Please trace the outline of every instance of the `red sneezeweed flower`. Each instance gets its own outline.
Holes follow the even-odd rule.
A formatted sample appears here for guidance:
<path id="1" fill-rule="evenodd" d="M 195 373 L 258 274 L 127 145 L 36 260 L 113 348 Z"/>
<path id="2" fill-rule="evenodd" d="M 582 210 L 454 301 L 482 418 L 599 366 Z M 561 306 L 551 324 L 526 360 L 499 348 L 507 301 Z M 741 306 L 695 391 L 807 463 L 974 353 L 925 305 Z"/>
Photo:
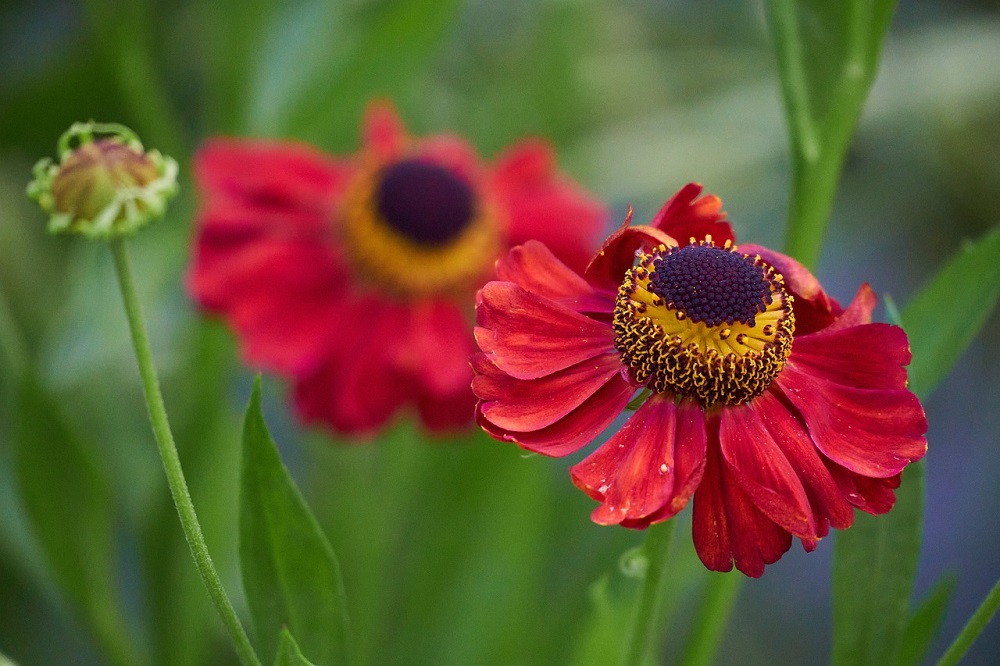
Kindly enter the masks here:
<path id="1" fill-rule="evenodd" d="M 236 332 L 246 361 L 286 376 L 293 385 L 295 406 L 303 420 L 347 433 L 371 433 L 405 406 L 415 407 L 424 425 L 432 431 L 452 430 L 473 423 L 475 399 L 469 388 L 472 375 L 467 359 L 474 349 L 470 326 L 475 290 L 491 277 L 495 259 L 512 245 L 534 238 L 545 241 L 566 264 L 582 268 L 596 245 L 596 235 L 605 218 L 604 206 L 557 170 L 550 145 L 538 139 L 517 144 L 491 165 L 484 164 L 466 142 L 453 134 L 411 139 L 390 103 L 376 103 L 366 109 L 361 152 L 345 158 L 330 157 L 300 143 L 215 139 L 201 149 L 194 164 L 201 200 L 188 288 L 202 308 L 223 316 Z"/>
<path id="2" fill-rule="evenodd" d="M 593 441 L 641 392 L 642 403 L 612 437 L 570 470 L 574 484 L 600 503 L 591 516 L 595 523 L 640 528 L 672 518 L 693 498 L 693 540 L 700 558 L 709 569 L 759 576 L 789 548 L 794 535 L 809 552 L 830 529 L 851 526 L 855 508 L 877 515 L 891 510 L 903 467 L 925 455 L 926 418 L 918 399 L 904 387 L 910 354 L 905 333 L 898 327 L 870 321 L 876 295 L 865 283 L 846 310 L 826 294 L 816 279 L 797 261 L 761 246 L 736 245 L 717 196 L 699 196 L 702 186 L 690 183 L 668 201 L 648 226 L 631 226 L 628 218 L 580 275 L 538 242 L 524 243 L 498 262 L 498 280 L 487 283 L 478 295 L 476 339 L 482 352 L 473 357 L 478 422 L 493 436 L 547 456 L 566 456 Z"/>

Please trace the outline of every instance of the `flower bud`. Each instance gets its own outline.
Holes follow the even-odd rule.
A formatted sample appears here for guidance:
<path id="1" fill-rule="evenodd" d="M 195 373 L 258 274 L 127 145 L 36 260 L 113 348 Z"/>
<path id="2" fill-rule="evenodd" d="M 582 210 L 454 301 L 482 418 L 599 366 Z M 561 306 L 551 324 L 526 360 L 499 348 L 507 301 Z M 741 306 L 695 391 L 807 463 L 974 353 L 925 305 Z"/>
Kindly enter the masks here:
<path id="1" fill-rule="evenodd" d="M 92 238 L 108 238 L 131 234 L 147 223 L 163 215 L 167 202 L 177 191 L 177 164 L 172 158 L 163 156 L 156 149 L 146 152 L 135 133 L 122 125 L 89 122 L 73 124 L 60 138 L 58 145 L 60 160 L 58 164 L 45 157 L 34 166 L 34 180 L 28 185 L 27 194 L 51 215 L 48 228 L 51 233 L 79 233 Z"/>

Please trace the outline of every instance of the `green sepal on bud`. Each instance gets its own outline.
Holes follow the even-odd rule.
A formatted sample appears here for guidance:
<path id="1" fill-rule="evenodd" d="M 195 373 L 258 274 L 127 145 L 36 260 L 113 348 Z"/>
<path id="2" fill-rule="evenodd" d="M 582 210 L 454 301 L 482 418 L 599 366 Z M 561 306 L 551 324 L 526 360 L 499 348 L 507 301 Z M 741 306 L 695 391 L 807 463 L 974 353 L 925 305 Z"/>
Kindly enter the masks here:
<path id="1" fill-rule="evenodd" d="M 50 215 L 48 230 L 52 233 L 78 233 L 91 238 L 104 239 L 132 234 L 147 223 L 163 216 L 168 200 L 176 194 L 178 165 L 175 160 L 154 150 L 145 151 L 140 140 L 132 130 L 120 124 L 87 122 L 73 124 L 60 138 L 57 146 L 59 163 L 44 157 L 33 168 L 34 180 L 28 184 L 27 194 Z"/>

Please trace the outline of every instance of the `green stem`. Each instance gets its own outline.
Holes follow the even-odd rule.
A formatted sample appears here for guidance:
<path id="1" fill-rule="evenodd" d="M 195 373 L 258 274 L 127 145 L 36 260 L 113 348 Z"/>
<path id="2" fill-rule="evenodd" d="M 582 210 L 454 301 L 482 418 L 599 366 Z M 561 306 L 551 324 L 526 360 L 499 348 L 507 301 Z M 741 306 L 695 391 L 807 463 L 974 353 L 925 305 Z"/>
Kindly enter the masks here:
<path id="1" fill-rule="evenodd" d="M 260 666 L 260 662 L 223 587 L 208 550 L 190 495 L 170 428 L 134 283 L 123 239 L 117 238 L 110 242 L 142 381 L 150 420 L 180 521 L 202 580 L 228 631 L 242 663 L 246 666 Z"/>
<path id="2" fill-rule="evenodd" d="M 1000 580 L 998 580 L 985 599 L 938 662 L 938 666 L 952 666 L 957 665 L 1000 607 Z"/>
<path id="3" fill-rule="evenodd" d="M 681 663 L 685 666 L 707 666 L 713 663 L 721 643 L 720 639 L 728 621 L 745 577 L 734 573 L 711 573 L 707 589 L 694 619 L 692 633 Z"/>
<path id="4" fill-rule="evenodd" d="M 675 520 L 669 520 L 648 528 L 643 546 L 643 550 L 647 561 L 647 568 L 644 576 L 636 611 L 627 639 L 622 662 L 623 666 L 641 666 L 649 662 L 654 643 L 653 637 L 662 615 L 663 589 L 664 576 Z"/>

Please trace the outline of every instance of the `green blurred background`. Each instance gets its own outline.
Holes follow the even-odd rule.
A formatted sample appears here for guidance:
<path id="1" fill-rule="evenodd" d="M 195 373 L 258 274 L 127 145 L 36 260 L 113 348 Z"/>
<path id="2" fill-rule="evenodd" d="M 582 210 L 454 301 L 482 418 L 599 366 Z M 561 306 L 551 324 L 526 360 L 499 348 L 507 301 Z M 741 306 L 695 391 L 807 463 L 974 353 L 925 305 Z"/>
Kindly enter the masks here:
<path id="1" fill-rule="evenodd" d="M 202 140 L 218 134 L 300 138 L 332 152 L 354 152 L 363 104 L 373 95 L 392 97 L 414 134 L 458 130 L 488 158 L 523 135 L 541 135 L 556 143 L 563 168 L 609 202 L 617 219 L 631 203 L 642 221 L 681 184 L 696 179 L 722 198 L 741 239 L 781 246 L 788 189 L 787 141 L 775 70 L 760 3 L 632 0 L 432 0 L 89 2 L 7 0 L 0 7 L 0 323 L 0 649 L 22 664 L 106 664 L 106 646 L 132 642 L 131 658 L 143 664 L 228 664 L 235 660 L 193 569 L 169 500 L 148 426 L 108 253 L 99 245 L 45 235 L 43 216 L 23 195 L 35 159 L 53 153 L 57 136 L 76 120 L 120 121 L 181 163 L 183 192 L 167 216 L 131 243 L 168 407 L 209 543 L 231 594 L 239 598 L 235 517 L 239 415 L 249 394 L 250 373 L 236 362 L 233 340 L 220 325 L 198 319 L 182 289 L 194 204 L 188 159 Z M 501 664 L 608 663 L 632 582 L 617 569 L 620 555 L 641 541 L 641 533 L 590 525 L 592 502 L 571 486 L 565 461 L 532 457 L 478 435 L 465 442 L 425 442 L 405 424 L 378 446 L 343 446 L 294 425 L 279 380 L 265 381 L 265 403 L 274 436 L 341 558 L 363 659 L 380 664 Z M 951 253 L 1000 221 L 1000 4 L 984 0 L 903 0 L 890 31 L 881 69 L 848 159 L 818 275 L 829 291 L 845 302 L 863 280 L 902 305 Z M 930 419 L 925 537 L 916 592 L 919 598 L 945 573 L 957 575 L 957 589 L 931 653 L 938 656 L 1000 574 L 999 362 L 1000 317 L 994 316 L 953 372 L 925 403 Z M 769 664 L 825 661 L 830 647 L 830 538 L 808 557 L 797 545 L 759 580 L 744 583 L 721 648 L 719 663 Z M 692 555 L 687 516 L 676 534 L 666 661 L 681 656 L 696 602 L 711 577 Z M 54 561 L 39 545 L 24 498 L 35 490 L 59 505 L 67 526 L 97 526 L 92 560 Z M 991 626 L 965 662 L 993 664 L 1000 653 L 1000 626 Z M 29 367 L 41 387 L 27 400 L 11 380 L 18 365 Z M 63 469 L 87 469 L 87 488 L 72 487 L 81 476 Z"/>

